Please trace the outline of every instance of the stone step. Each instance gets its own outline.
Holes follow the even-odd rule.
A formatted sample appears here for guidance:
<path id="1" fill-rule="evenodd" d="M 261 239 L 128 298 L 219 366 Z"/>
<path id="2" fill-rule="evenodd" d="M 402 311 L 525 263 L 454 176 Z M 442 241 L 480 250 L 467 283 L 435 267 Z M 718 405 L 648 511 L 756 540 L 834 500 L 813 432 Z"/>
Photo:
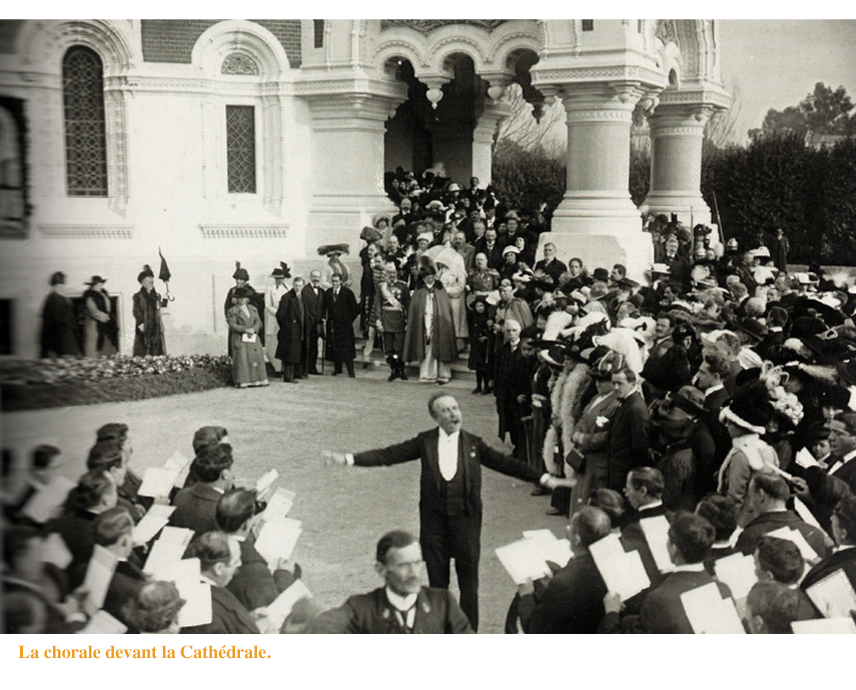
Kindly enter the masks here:
<path id="1" fill-rule="evenodd" d="M 375 348 L 367 359 L 364 357 L 363 350 L 365 343 L 365 339 L 357 338 L 356 345 L 357 350 L 355 364 L 358 370 L 362 368 L 363 365 L 367 360 L 369 364 L 368 370 L 375 371 L 388 371 L 388 367 L 385 356 L 379 348 Z M 454 379 L 475 381 L 475 372 L 468 367 L 468 351 L 464 351 L 456 361 L 452 362 L 451 366 L 452 374 Z M 405 370 L 408 376 L 416 376 L 418 379 L 418 365 L 414 364 L 407 364 Z"/>

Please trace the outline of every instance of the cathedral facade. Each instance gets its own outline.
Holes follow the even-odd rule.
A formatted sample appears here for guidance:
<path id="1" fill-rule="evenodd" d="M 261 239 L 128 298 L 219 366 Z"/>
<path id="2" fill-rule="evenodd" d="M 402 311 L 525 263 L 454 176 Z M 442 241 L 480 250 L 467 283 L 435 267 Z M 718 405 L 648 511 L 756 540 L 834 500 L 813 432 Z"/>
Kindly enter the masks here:
<path id="1" fill-rule="evenodd" d="M 416 171 L 442 162 L 449 176 L 464 184 L 472 176 L 490 182 L 492 149 L 498 126 L 509 114 L 505 91 L 516 82 L 537 119 L 545 105 L 559 103 L 566 109 L 568 134 L 567 191 L 553 218 L 554 238 L 562 256 L 573 251 L 595 266 L 622 260 L 637 275 L 650 260 L 650 243 L 628 191 L 630 130 L 634 113 L 647 116 L 652 142 L 652 180 L 646 206 L 653 212 L 676 212 L 683 221 L 710 222 L 710 213 L 699 192 L 703 124 L 729 101 L 720 77 L 718 33 L 713 20 L 4 20 L 0 30 L 0 355 L 36 356 L 40 305 L 53 271 L 67 273 L 67 294 L 79 296 L 92 276 L 102 276 L 117 301 L 123 353 L 130 353 L 133 336 L 131 300 L 143 264 L 158 268 L 161 254 L 169 261 L 171 302 L 164 318 L 169 353 L 224 353 L 227 330 L 222 305 L 237 260 L 249 271 L 253 287 L 265 290 L 272 269 L 286 260 L 298 276 L 324 264 L 315 249 L 325 243 L 348 242 L 355 257 L 361 228 L 378 212 L 393 210 L 383 191 L 383 173 L 398 166 Z"/>

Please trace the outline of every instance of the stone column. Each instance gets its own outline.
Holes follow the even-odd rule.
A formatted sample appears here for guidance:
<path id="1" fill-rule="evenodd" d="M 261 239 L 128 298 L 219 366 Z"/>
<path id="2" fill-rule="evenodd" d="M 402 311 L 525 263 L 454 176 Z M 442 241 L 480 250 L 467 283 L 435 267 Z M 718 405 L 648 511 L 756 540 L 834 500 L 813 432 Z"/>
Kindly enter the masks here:
<path id="1" fill-rule="evenodd" d="M 313 136 L 312 170 L 314 186 L 308 221 L 309 231 L 307 236 L 313 244 L 347 242 L 355 246 L 362 226 L 370 224 L 372 215 L 380 210 L 389 210 L 392 206 L 383 191 L 385 123 L 404 98 L 364 93 L 327 94 L 307 96 L 311 108 Z M 307 246 L 307 254 L 315 248 Z"/>
<path id="2" fill-rule="evenodd" d="M 638 82 L 619 82 L 565 85 L 560 93 L 567 115 L 568 138 L 567 187 L 564 197 L 553 216 L 551 237 L 541 235 L 540 246 L 548 240 L 555 243 L 561 259 L 566 261 L 573 256 L 580 256 L 589 267 L 610 267 L 616 263 L 623 263 L 632 277 L 639 277 L 652 261 L 653 251 L 650 236 L 642 231 L 641 215 L 631 200 L 628 189 L 630 138 L 633 108 L 645 92 Z"/>
<path id="3" fill-rule="evenodd" d="M 700 192 L 702 148 L 705 124 L 712 113 L 712 107 L 695 104 L 660 103 L 648 119 L 651 139 L 651 184 L 645 203 L 653 214 L 676 213 L 683 224 L 711 223 L 711 212 Z"/>
<path id="4" fill-rule="evenodd" d="M 484 109 L 473 132 L 472 145 L 472 169 L 471 176 L 478 177 L 482 186 L 487 186 L 492 180 L 492 159 L 494 138 L 501 122 L 510 115 L 511 109 L 508 104 L 499 100 L 503 94 L 497 93 L 497 99 L 485 99 Z M 468 186 L 469 178 L 461 183 Z"/>

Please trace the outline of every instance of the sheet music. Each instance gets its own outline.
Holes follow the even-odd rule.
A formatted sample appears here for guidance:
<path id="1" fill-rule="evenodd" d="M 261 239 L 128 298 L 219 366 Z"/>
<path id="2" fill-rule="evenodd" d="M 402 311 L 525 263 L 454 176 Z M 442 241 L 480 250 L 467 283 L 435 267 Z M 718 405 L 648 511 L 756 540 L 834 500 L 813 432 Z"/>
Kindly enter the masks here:
<path id="1" fill-rule="evenodd" d="M 286 517 L 293 504 L 296 494 L 293 492 L 281 487 L 277 487 L 269 499 L 265 510 L 258 518 L 259 522 L 266 522 L 280 518 Z"/>
<path id="2" fill-rule="evenodd" d="M 258 496 L 262 496 L 265 492 L 279 476 L 277 469 L 271 469 L 260 478 L 257 482 L 255 488 Z"/>
<path id="3" fill-rule="evenodd" d="M 722 599 L 716 583 L 708 583 L 707 585 L 691 590 L 680 595 L 683 606 L 695 634 L 746 634 L 733 602 L 730 598 Z"/>
<path id="4" fill-rule="evenodd" d="M 139 545 L 146 544 L 154 538 L 158 533 L 167 523 L 171 514 L 175 511 L 175 507 L 157 504 L 153 504 L 146 514 L 134 528 L 132 535 L 134 543 Z"/>
<path id="5" fill-rule="evenodd" d="M 640 557 L 638 551 L 625 552 L 617 534 L 612 533 L 590 545 L 589 549 L 604 580 L 608 591 L 617 593 L 621 596 L 622 600 L 626 600 L 650 586 L 650 581 L 646 573 Z"/>
<path id="6" fill-rule="evenodd" d="M 744 555 L 740 553 L 736 553 L 715 561 L 714 565 L 717 579 L 728 586 L 735 600 L 744 599 L 753 585 L 757 582 L 754 557 Z"/>
<path id="7" fill-rule="evenodd" d="M 795 511 L 802 520 L 808 524 L 826 533 L 821 526 L 810 509 L 806 506 L 802 500 L 798 498 L 794 498 L 794 507 Z"/>
<path id="8" fill-rule="evenodd" d="M 496 555 L 516 585 L 524 584 L 529 580 L 533 581 L 551 574 L 551 572 L 544 559 L 537 547 L 537 540 L 525 538 L 495 549 Z"/>
<path id="9" fill-rule="evenodd" d="M 251 334 L 243 333 L 242 336 L 242 341 L 246 343 L 255 343 L 257 338 L 257 337 L 255 333 Z"/>
<path id="10" fill-rule="evenodd" d="M 806 593 L 820 612 L 826 618 L 833 618 L 849 616 L 851 610 L 856 609 L 856 593 L 852 584 L 844 571 L 839 569 L 807 588 Z"/>
<path id="11" fill-rule="evenodd" d="M 179 588 L 181 596 L 186 602 L 179 611 L 178 618 L 178 624 L 181 628 L 201 625 L 206 625 L 212 621 L 212 606 L 210 584 L 198 581 Z"/>
<path id="12" fill-rule="evenodd" d="M 798 548 L 801 554 L 806 561 L 816 561 L 819 556 L 807 542 L 801 533 L 797 530 L 787 527 L 783 527 L 779 529 L 768 533 L 764 536 L 770 536 L 792 541 Z"/>
<path id="13" fill-rule="evenodd" d="M 856 634 L 856 622 L 850 615 L 842 617 L 816 619 L 792 622 L 791 626 L 794 634 Z"/>
<path id="14" fill-rule="evenodd" d="M 88 622 L 86 626 L 75 634 L 122 634 L 127 631 L 127 627 L 111 615 L 102 609 L 98 611 Z"/>
<path id="15" fill-rule="evenodd" d="M 301 521 L 289 518 L 277 518 L 264 524 L 255 543 L 255 548 L 265 559 L 272 568 L 276 567 L 281 559 L 289 559 L 302 531 Z"/>
<path id="16" fill-rule="evenodd" d="M 143 570 L 155 579 L 161 579 L 161 573 L 169 573 L 174 564 L 181 561 L 186 548 L 185 544 L 167 541 L 162 538 L 155 541 L 151 549 Z"/>
<path id="17" fill-rule="evenodd" d="M 550 529 L 544 528 L 545 529 L 531 530 L 526 530 L 522 532 L 524 538 L 529 539 L 540 539 L 550 541 L 557 541 L 556 537 Z"/>
<path id="18" fill-rule="evenodd" d="M 166 526 L 162 529 L 159 541 L 163 541 L 176 544 L 181 544 L 186 547 L 191 542 L 194 535 L 193 529 L 182 528 L 171 526 Z"/>
<path id="19" fill-rule="evenodd" d="M 302 599 L 313 597 L 311 593 L 302 581 L 298 579 L 295 581 L 272 602 L 267 608 L 268 625 L 274 632 L 278 633 L 282 626 L 285 620 L 291 612 L 296 602 Z"/>
<path id="20" fill-rule="evenodd" d="M 658 570 L 662 573 L 668 572 L 674 568 L 674 564 L 670 557 L 667 544 L 668 540 L 669 522 L 665 516 L 657 516 L 649 518 L 642 519 L 638 522 L 644 534 Z"/>
<path id="21" fill-rule="evenodd" d="M 174 486 L 178 488 L 182 488 L 188 476 L 191 464 L 191 460 L 189 459 L 179 451 L 176 451 L 171 458 L 167 461 L 167 465 L 175 466 L 180 468 L 178 473 L 175 479 Z"/>
<path id="22" fill-rule="evenodd" d="M 814 466 L 819 466 L 818 462 L 807 448 L 802 448 L 795 454 L 794 459 L 796 464 L 804 468 L 808 468 Z"/>
<path id="23" fill-rule="evenodd" d="M 65 570 L 72 561 L 73 557 L 64 540 L 59 533 L 52 533 L 48 535 L 43 544 L 43 561 L 54 564 L 61 570 Z"/>
<path id="24" fill-rule="evenodd" d="M 39 524 L 45 524 L 53 515 L 53 511 L 64 502 L 70 490 L 76 486 L 75 482 L 63 476 L 55 476 L 51 483 L 38 491 L 30 498 L 22 509 L 22 514 Z"/>
<path id="25" fill-rule="evenodd" d="M 94 609 L 100 609 L 103 605 L 111 581 L 119 559 L 114 553 L 96 543 L 88 565 L 84 583 L 89 592 L 89 601 Z"/>
<path id="26" fill-rule="evenodd" d="M 159 497 L 169 496 L 181 468 L 168 465 L 167 466 L 158 468 L 150 467 L 145 470 L 142 483 L 137 492 L 138 496 Z"/>

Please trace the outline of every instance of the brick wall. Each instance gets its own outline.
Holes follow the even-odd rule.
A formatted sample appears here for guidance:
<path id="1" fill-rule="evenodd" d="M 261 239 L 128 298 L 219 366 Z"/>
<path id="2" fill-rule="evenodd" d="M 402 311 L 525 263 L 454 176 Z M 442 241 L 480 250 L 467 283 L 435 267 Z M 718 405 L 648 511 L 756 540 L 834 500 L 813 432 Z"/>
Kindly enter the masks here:
<path id="1" fill-rule="evenodd" d="M 222 20 L 141 20 L 143 57 L 145 62 L 190 63 L 192 49 L 200 35 L 210 27 Z M 301 63 L 301 20 L 250 20 L 269 30 L 281 43 L 293 68 L 299 67 Z"/>

